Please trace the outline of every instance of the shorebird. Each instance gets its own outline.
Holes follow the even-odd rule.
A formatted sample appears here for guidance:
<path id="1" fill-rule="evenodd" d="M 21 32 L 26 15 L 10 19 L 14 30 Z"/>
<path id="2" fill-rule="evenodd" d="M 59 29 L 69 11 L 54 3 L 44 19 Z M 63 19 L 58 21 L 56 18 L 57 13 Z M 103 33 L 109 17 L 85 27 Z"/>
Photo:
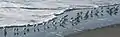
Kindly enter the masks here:
<path id="1" fill-rule="evenodd" d="M 93 17 L 93 10 L 91 10 L 90 17 Z"/>
<path id="2" fill-rule="evenodd" d="M 89 14 L 88 16 L 89 11 L 87 11 L 84 17 L 84 20 L 87 20 L 89 16 Z"/>
<path id="3" fill-rule="evenodd" d="M 7 33 L 6 28 L 3 28 L 4 32 L 4 36 L 6 37 Z"/>
<path id="4" fill-rule="evenodd" d="M 66 28 L 64 25 L 60 24 L 59 26 L 64 27 L 62 28 Z"/>

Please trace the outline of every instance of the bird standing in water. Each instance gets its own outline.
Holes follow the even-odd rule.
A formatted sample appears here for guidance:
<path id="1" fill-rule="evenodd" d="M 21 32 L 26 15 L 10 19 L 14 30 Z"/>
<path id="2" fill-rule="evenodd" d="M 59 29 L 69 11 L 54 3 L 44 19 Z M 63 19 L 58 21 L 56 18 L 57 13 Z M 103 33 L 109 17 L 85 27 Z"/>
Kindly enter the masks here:
<path id="1" fill-rule="evenodd" d="M 84 17 L 84 20 L 87 20 L 89 17 L 88 13 L 90 12 L 88 11 L 87 11 Z"/>

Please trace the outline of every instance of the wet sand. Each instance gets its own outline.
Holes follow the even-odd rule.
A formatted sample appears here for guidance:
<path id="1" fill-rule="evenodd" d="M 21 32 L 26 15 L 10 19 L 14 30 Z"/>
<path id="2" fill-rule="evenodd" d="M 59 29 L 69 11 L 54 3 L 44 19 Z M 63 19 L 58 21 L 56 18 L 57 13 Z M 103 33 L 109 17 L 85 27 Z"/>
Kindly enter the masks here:
<path id="1" fill-rule="evenodd" d="M 78 32 L 76 33 L 70 34 L 64 37 L 120 37 L 120 24 L 117 24 L 117 26 L 113 26 L 100 28 L 88 31 L 82 32 L 83 33 Z M 118 25 L 119 25 L 119 26 L 118 27 Z"/>

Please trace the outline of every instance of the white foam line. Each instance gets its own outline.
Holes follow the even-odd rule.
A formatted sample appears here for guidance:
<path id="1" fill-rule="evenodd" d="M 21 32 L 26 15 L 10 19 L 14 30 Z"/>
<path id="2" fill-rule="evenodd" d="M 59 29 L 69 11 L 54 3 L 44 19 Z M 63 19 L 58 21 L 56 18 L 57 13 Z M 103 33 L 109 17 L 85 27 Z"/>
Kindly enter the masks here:
<path id="1" fill-rule="evenodd" d="M 5 25 L 0 25 L 0 27 L 12 26 L 21 26 L 28 25 L 28 24 L 32 25 L 40 23 L 46 22 L 56 17 L 57 16 L 51 15 L 53 16 L 42 21 L 35 23 L 30 23 L 18 24 L 12 24 L 8 25 L 4 24 Z"/>

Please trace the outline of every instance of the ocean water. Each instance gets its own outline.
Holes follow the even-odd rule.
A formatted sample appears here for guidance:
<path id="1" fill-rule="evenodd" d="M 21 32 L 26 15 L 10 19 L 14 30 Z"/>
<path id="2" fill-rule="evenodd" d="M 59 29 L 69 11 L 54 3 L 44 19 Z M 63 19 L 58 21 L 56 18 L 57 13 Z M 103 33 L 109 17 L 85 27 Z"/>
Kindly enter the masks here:
<path id="1" fill-rule="evenodd" d="M 29 23 L 33 24 L 36 23 L 40 23 L 46 20 L 47 18 L 48 20 L 53 18 L 57 16 L 52 15 L 54 14 L 61 13 L 65 12 L 63 11 L 70 8 L 92 8 L 106 5 L 110 5 L 119 3 L 119 0 L 113 1 L 115 0 L 107 1 L 109 0 L 102 1 L 104 0 L 63 0 L 65 1 L 61 0 L 18 0 L 20 1 L 16 0 L 0 0 L 0 4 L 1 10 L 0 8 L 1 16 L 0 14 L 1 18 L 1 22 L 0 20 L 1 24 L 0 22 L 1 26 L 0 24 L 1 28 L 3 26 L 8 26 L 20 24 L 17 26 L 22 25 L 29 24 Z"/>
<path id="2" fill-rule="evenodd" d="M 76 32 L 77 31 L 82 31 L 88 29 L 94 29 L 98 27 L 107 26 L 112 24 L 119 23 L 120 21 L 119 15 L 120 9 L 119 11 L 120 7 L 119 0 L 110 0 L 112 1 L 106 0 L 0 0 L 0 28 L 1 28 L 0 35 L 2 37 L 64 37 L 64 35 L 65 35 Z"/>

